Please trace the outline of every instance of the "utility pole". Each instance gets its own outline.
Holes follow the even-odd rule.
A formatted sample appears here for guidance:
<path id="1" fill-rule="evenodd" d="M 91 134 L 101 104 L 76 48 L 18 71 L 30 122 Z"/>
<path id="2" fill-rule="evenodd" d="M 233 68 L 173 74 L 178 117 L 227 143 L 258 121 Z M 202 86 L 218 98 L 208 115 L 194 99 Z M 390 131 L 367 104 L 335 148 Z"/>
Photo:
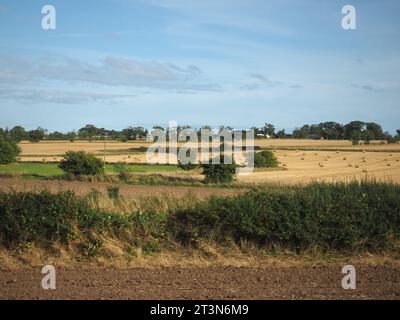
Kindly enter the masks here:
<path id="1" fill-rule="evenodd" d="M 106 158 L 106 146 L 107 134 L 104 134 L 104 149 L 103 162 L 103 166 L 104 172 L 105 174 Z"/>

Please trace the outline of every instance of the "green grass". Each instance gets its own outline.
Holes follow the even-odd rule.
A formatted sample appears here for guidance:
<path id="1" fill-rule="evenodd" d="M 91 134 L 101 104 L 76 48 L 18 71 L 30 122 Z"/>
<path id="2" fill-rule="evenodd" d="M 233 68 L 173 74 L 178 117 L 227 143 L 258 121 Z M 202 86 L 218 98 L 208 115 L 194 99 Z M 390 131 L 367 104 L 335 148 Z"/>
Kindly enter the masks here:
<path id="1" fill-rule="evenodd" d="M 7 165 L 0 165 L 0 173 L 12 174 L 32 176 L 39 176 L 46 177 L 59 176 L 63 174 L 63 170 L 59 169 L 57 164 L 37 163 L 14 163 Z"/>
<path id="2" fill-rule="evenodd" d="M 59 170 L 58 164 L 54 163 L 15 163 L 7 165 L 0 165 L 0 173 L 21 175 L 29 178 L 42 178 L 60 176 L 64 173 L 60 168 Z M 131 165 L 126 165 L 129 171 L 134 172 L 141 172 L 145 173 L 152 172 L 156 173 L 169 172 L 179 172 L 183 170 L 173 165 L 162 165 L 156 164 L 152 165 L 142 164 L 129 164 Z M 114 173 L 114 166 L 111 164 L 106 164 L 106 173 Z"/>
<path id="3" fill-rule="evenodd" d="M 132 172 L 135 173 L 135 172 L 140 173 L 140 172 L 147 173 L 151 172 L 155 173 L 170 172 L 183 172 L 183 170 L 179 168 L 175 165 L 161 164 L 126 164 L 127 169 Z M 106 173 L 115 173 L 114 169 L 114 165 L 110 164 L 106 164 Z"/>

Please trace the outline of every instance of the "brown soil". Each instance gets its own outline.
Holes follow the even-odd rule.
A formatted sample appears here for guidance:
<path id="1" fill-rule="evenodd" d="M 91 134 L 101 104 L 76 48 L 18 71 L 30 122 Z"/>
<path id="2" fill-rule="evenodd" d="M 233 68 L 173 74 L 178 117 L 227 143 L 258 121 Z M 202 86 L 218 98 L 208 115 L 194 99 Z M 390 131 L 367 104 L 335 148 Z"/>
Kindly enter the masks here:
<path id="1" fill-rule="evenodd" d="M 85 269 L 57 269 L 56 290 L 42 290 L 41 285 L 42 274 L 40 268 L 36 269 L 0 271 L 0 299 L 396 299 L 400 299 L 400 270 L 394 266 L 387 266 L 355 265 L 357 273 L 357 290 L 344 290 L 341 286 L 342 276 L 341 270 L 342 266 L 336 263 L 324 266 L 284 267 L 274 266 L 266 268 L 234 267 L 208 267 L 204 268 L 194 267 L 184 268 L 178 267 L 160 268 L 110 269 L 101 268 Z"/>
<path id="2" fill-rule="evenodd" d="M 120 185 L 120 194 L 124 197 L 134 199 L 141 197 L 157 197 L 166 195 L 180 197 L 191 195 L 202 199 L 212 196 L 210 195 L 223 196 L 232 196 L 244 192 L 244 189 L 231 189 L 207 187 L 189 187 L 167 186 L 152 186 L 130 185 Z M 112 183 L 94 183 L 74 181 L 50 180 L 25 180 L 17 178 L 13 179 L 0 179 L 0 191 L 8 191 L 12 190 L 19 191 L 37 191 L 45 187 L 52 192 L 58 192 L 68 190 L 74 190 L 77 195 L 84 195 L 95 189 L 102 192 L 106 192 L 107 188 Z"/>

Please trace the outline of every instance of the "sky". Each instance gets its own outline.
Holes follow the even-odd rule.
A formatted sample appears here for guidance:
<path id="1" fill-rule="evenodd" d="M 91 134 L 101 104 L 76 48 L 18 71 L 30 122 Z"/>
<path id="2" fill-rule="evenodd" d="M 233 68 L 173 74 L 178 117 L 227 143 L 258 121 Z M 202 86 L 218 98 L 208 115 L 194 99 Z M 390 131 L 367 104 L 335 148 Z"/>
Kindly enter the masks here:
<path id="1" fill-rule="evenodd" d="M 29 130 L 40 126 L 50 130 L 67 131 L 80 128 L 87 124 L 117 129 L 133 126 L 167 125 L 172 121 L 197 127 L 227 125 L 237 128 L 261 127 L 266 122 L 274 124 L 276 128 L 290 131 L 302 125 L 330 121 L 345 123 L 354 120 L 378 122 L 391 133 L 400 127 L 400 1 L 395 0 L 165 0 L 0 0 L 0 128 L 22 125 Z M 356 8 L 356 30 L 342 29 L 342 7 L 349 4 Z M 42 29 L 43 5 L 53 5 L 56 10 L 56 30 Z"/>

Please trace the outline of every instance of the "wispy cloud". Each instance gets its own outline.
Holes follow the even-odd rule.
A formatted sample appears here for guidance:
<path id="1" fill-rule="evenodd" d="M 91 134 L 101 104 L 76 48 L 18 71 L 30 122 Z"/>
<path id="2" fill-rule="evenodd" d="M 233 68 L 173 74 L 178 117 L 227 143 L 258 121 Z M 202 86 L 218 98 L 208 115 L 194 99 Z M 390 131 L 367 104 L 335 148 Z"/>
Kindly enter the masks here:
<path id="1" fill-rule="evenodd" d="M 373 86 L 364 84 L 363 85 L 357 84 L 353 84 L 351 85 L 350 86 L 350 87 L 364 90 L 366 91 L 375 92 L 379 91 L 380 89 L 377 88 Z"/>
<path id="2" fill-rule="evenodd" d="M 195 91 L 215 91 L 220 89 L 218 85 L 202 81 L 202 70 L 195 65 L 181 66 L 169 63 L 154 61 L 142 61 L 134 59 L 114 56 L 108 56 L 96 63 L 94 62 L 89 63 L 81 60 L 71 58 L 61 59 L 53 59 L 48 57 L 36 60 L 4 56 L 0 56 L 0 67 L 2 71 L 0 75 L 0 84 L 3 88 L 0 92 L 0 98 L 4 99 L 31 100 L 37 101 L 42 98 L 43 101 L 65 103 L 77 103 L 81 101 L 129 98 L 135 96 L 130 94 L 105 94 L 101 91 L 97 93 L 93 86 L 102 86 L 106 88 L 121 87 L 131 92 L 136 89 L 143 88 L 175 92 Z M 78 84 L 92 85 L 92 91 L 87 93 L 67 91 L 64 88 L 80 86 Z M 49 92 L 48 83 L 53 87 L 63 88 L 61 91 Z M 39 90 L 40 84 L 45 90 Z M 21 87 L 26 88 L 21 91 Z"/>
<path id="3" fill-rule="evenodd" d="M 72 104 L 78 104 L 94 102 L 116 103 L 136 97 L 137 95 L 104 93 L 87 91 L 71 91 L 59 89 L 27 88 L 23 88 L 19 89 L 6 86 L 0 88 L 0 99 L 18 101 L 24 103 L 49 103 Z"/>
<path id="4" fill-rule="evenodd" d="M 246 90 L 254 90 L 272 87 L 274 87 L 282 84 L 282 82 L 269 80 L 270 79 L 262 74 L 258 73 L 252 73 L 248 76 L 254 81 L 254 80 L 257 82 L 248 83 L 244 85 L 241 86 L 241 89 Z"/>

